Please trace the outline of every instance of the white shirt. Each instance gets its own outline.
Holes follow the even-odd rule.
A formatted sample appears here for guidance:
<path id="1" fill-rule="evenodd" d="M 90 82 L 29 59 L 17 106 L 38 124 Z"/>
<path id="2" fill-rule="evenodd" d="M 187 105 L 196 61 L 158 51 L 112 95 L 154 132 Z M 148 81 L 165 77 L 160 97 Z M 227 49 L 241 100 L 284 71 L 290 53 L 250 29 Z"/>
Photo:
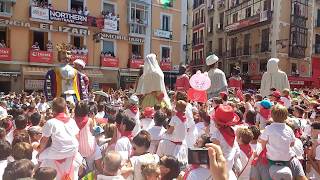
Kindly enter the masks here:
<path id="1" fill-rule="evenodd" d="M 2 179 L 3 174 L 6 167 L 7 167 L 8 161 L 9 160 L 1 160 L 0 163 L 0 179 Z"/>
<path id="2" fill-rule="evenodd" d="M 128 137 L 122 136 L 124 137 L 119 138 L 116 143 L 115 147 L 115 151 L 119 152 L 121 156 L 123 161 L 124 161 L 128 160 L 130 155 L 131 155 L 132 147 L 131 143 Z"/>
<path id="3" fill-rule="evenodd" d="M 204 122 L 199 122 L 196 124 L 197 132 L 198 130 L 198 135 L 201 136 L 203 134 L 205 134 L 205 126 Z"/>
<path id="4" fill-rule="evenodd" d="M 295 154 L 299 160 L 302 159 L 303 159 L 304 151 L 303 144 L 301 140 L 297 138 L 295 139 L 295 143 L 293 147 L 291 147 Z"/>
<path id="5" fill-rule="evenodd" d="M 136 180 L 140 180 L 144 179 L 141 172 L 141 165 L 144 164 L 157 164 L 159 161 L 159 156 L 155 154 L 154 154 L 149 153 L 138 156 L 132 156 L 134 157 L 130 158 L 130 161 L 134 170 L 133 175 L 133 179 Z"/>
<path id="6" fill-rule="evenodd" d="M 192 148 L 195 143 L 198 136 L 198 131 L 195 124 L 193 116 L 192 107 L 192 106 L 189 102 L 186 107 L 186 111 L 185 112 L 187 119 L 187 127 L 186 142 L 188 147 Z"/>
<path id="7" fill-rule="evenodd" d="M 63 122 L 54 118 L 49 120 L 48 120 L 45 124 L 43 128 L 42 133 L 44 137 L 51 137 L 52 141 L 52 142 L 51 146 L 47 148 L 40 154 L 39 159 L 62 159 L 74 156 L 78 149 L 79 144 L 77 139 L 76 136 L 79 132 L 79 129 L 75 121 L 76 120 L 71 119 L 66 123 Z"/>
<path id="8" fill-rule="evenodd" d="M 51 107 L 45 102 L 46 103 L 38 103 L 36 107 L 37 108 L 39 112 L 46 112 L 47 109 Z"/>
<path id="9" fill-rule="evenodd" d="M 201 180 L 199 179 L 203 180 L 212 179 L 212 177 L 209 169 L 208 168 L 200 167 L 192 170 L 191 170 L 186 178 L 186 180 Z"/>
<path id="10" fill-rule="evenodd" d="M 147 130 L 151 128 L 155 125 L 154 120 L 150 118 L 144 118 L 142 119 L 141 120 L 141 126 L 142 130 Z"/>
<path id="11" fill-rule="evenodd" d="M 158 146 L 161 139 L 161 138 L 166 131 L 166 129 L 164 127 L 160 126 L 153 126 L 152 128 L 148 129 L 149 134 L 150 132 L 151 138 L 151 142 L 149 150 L 149 152 L 154 153 L 156 153 L 157 149 Z"/>
<path id="12" fill-rule="evenodd" d="M 102 112 L 98 112 L 95 116 L 95 118 L 99 118 L 97 119 L 101 118 L 104 118 L 105 114 L 105 112 L 103 110 Z"/>
<path id="13" fill-rule="evenodd" d="M 97 180 L 124 180 L 124 179 L 121 175 L 115 176 L 107 176 L 99 174 L 98 176 L 97 174 Z"/>
<path id="14" fill-rule="evenodd" d="M 320 177 L 319 173 L 315 170 L 314 169 L 312 166 L 311 169 L 309 173 L 307 175 L 308 179 L 312 180 L 316 180 L 320 179 Z M 320 147 L 319 144 L 316 148 L 315 155 L 315 159 L 316 161 L 320 161 Z"/>
<path id="15" fill-rule="evenodd" d="M 182 122 L 177 116 L 173 116 L 169 124 L 169 125 L 174 127 L 174 131 L 173 132 L 170 136 L 170 140 L 176 142 L 182 142 L 186 137 L 187 125 L 186 123 L 188 122 Z"/>
<path id="16" fill-rule="evenodd" d="M 288 126 L 284 123 L 275 123 L 275 122 L 270 125 L 266 127 L 263 133 L 261 134 L 260 138 L 265 141 L 268 141 L 266 146 L 267 150 L 267 158 L 274 161 L 289 161 L 295 154 L 290 146 L 291 143 L 295 142 L 295 136 L 293 130 Z"/>
<path id="17" fill-rule="evenodd" d="M 281 97 L 281 99 L 284 103 L 284 106 L 287 108 L 291 107 L 291 100 L 285 97 Z"/>

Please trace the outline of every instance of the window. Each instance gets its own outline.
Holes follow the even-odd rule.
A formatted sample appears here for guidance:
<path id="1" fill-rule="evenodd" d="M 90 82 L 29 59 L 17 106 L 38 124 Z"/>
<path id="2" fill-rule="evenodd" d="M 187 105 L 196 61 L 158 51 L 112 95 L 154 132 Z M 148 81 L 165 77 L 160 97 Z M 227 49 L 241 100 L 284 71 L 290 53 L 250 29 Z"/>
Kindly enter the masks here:
<path id="1" fill-rule="evenodd" d="M 200 42 L 198 42 L 202 44 L 204 41 L 204 31 L 202 30 L 200 30 Z"/>
<path id="2" fill-rule="evenodd" d="M 170 58 L 170 47 L 161 47 L 161 58 L 164 59 Z"/>
<path id="3" fill-rule="evenodd" d="M 251 17 L 251 7 L 250 7 L 246 9 L 246 18 Z"/>
<path id="4" fill-rule="evenodd" d="M 199 52 L 199 60 L 203 60 L 203 51 L 201 49 Z"/>
<path id="5" fill-rule="evenodd" d="M 269 51 L 269 28 L 267 29 L 262 30 L 261 35 L 262 33 L 261 38 L 261 52 L 265 52 Z"/>
<path id="6" fill-rule="evenodd" d="M 218 40 L 218 55 L 221 56 L 222 56 L 222 52 L 223 40 L 224 39 L 220 38 Z"/>
<path id="7" fill-rule="evenodd" d="M 84 38 L 79 36 L 71 36 L 71 44 L 75 47 L 79 49 L 83 47 L 84 43 Z"/>
<path id="8" fill-rule="evenodd" d="M 263 9 L 264 11 L 269 10 L 271 10 L 271 0 L 265 0 L 263 3 Z"/>
<path id="9" fill-rule="evenodd" d="M 233 37 L 235 38 L 231 38 L 231 57 L 235 57 L 236 55 L 237 37 Z"/>
<path id="10" fill-rule="evenodd" d="M 76 10 L 78 12 L 80 9 L 82 11 L 84 8 L 84 0 L 71 0 L 71 11 Z"/>
<path id="11" fill-rule="evenodd" d="M 204 23 L 205 21 L 204 20 L 205 18 L 204 13 L 204 9 L 201 9 L 200 14 L 200 23 Z"/>
<path id="12" fill-rule="evenodd" d="M 11 8 L 12 10 L 12 2 L 7 2 L 5 1 L 3 2 L 4 1 L 0 2 L 0 13 L 2 13 L 6 14 L 11 15 L 12 12 Z"/>
<path id="13" fill-rule="evenodd" d="M 7 45 L 9 44 L 7 38 L 8 33 L 7 35 L 8 30 L 7 32 L 7 27 L 0 27 L 0 44 L 3 40 L 4 42 L 6 47 L 10 47 Z"/>
<path id="14" fill-rule="evenodd" d="M 115 57 L 115 51 L 114 42 L 112 41 L 103 41 L 103 53 L 105 54 L 109 54 L 114 57 Z"/>
<path id="15" fill-rule="evenodd" d="M 212 53 L 213 52 L 213 48 L 212 41 L 209 41 L 208 44 L 208 49 L 209 53 Z"/>
<path id="16" fill-rule="evenodd" d="M 295 74 L 293 75 L 298 74 L 298 70 L 297 65 L 296 63 L 292 63 L 291 66 L 291 74 Z"/>
<path id="17" fill-rule="evenodd" d="M 264 72 L 267 71 L 267 61 L 261 61 L 260 64 L 260 72 Z"/>
<path id="18" fill-rule="evenodd" d="M 197 32 L 194 32 L 193 35 L 193 45 L 199 44 L 198 43 L 198 41 Z"/>
<path id="19" fill-rule="evenodd" d="M 245 34 L 244 39 L 244 50 L 243 54 L 246 55 L 250 55 L 250 34 Z"/>
<path id="20" fill-rule="evenodd" d="M 243 62 L 245 63 L 242 63 L 242 71 L 243 73 L 247 73 L 249 70 L 249 66 L 247 62 Z"/>
<path id="21" fill-rule="evenodd" d="M 320 27 L 320 9 L 318 9 L 317 12 L 317 20 L 316 23 L 317 21 L 316 26 L 319 27 Z"/>
<path id="22" fill-rule="evenodd" d="M 232 22 L 234 23 L 238 21 L 238 13 L 234 13 L 232 16 Z"/>
<path id="23" fill-rule="evenodd" d="M 131 3 L 131 12 L 130 10 L 131 17 L 130 15 L 131 19 L 129 19 L 133 22 L 139 23 L 142 24 L 147 24 L 147 12 L 148 14 L 147 6 L 145 6 L 145 5 L 132 2 Z"/>
<path id="24" fill-rule="evenodd" d="M 162 30 L 166 31 L 170 31 L 171 29 L 171 17 L 168 15 L 162 15 Z"/>
<path id="25" fill-rule="evenodd" d="M 103 6 L 103 12 L 104 10 L 107 14 L 111 13 L 115 14 L 115 6 L 113 4 L 105 3 L 104 1 Z"/>
<path id="26" fill-rule="evenodd" d="M 131 57 L 134 59 L 139 59 L 143 58 L 143 45 L 135 44 L 131 44 Z"/>
<path id="27" fill-rule="evenodd" d="M 199 14 L 197 13 L 195 13 L 195 25 L 194 23 L 195 26 L 199 24 Z"/>
<path id="28" fill-rule="evenodd" d="M 45 49 L 46 51 L 46 46 L 48 39 L 48 34 L 47 32 L 33 31 L 32 35 L 33 37 L 32 45 L 36 43 L 37 42 L 40 48 L 40 50 L 44 51 Z"/>
<path id="29" fill-rule="evenodd" d="M 213 32 L 214 24 L 213 20 L 214 22 L 213 17 L 210 17 L 210 22 L 209 31 L 207 32 L 212 33 Z"/>

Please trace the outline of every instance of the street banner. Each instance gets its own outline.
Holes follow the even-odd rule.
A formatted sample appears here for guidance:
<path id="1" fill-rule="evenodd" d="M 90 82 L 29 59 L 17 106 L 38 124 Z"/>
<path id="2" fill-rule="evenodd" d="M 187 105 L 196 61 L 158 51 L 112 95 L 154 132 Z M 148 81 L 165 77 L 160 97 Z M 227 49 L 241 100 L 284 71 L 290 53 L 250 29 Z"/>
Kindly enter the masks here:
<path id="1" fill-rule="evenodd" d="M 207 93 L 206 91 L 202 91 L 196 90 L 192 88 L 190 88 L 187 93 L 188 99 L 188 100 L 196 102 L 206 103 L 207 101 Z"/>
<path id="2" fill-rule="evenodd" d="M 172 69 L 171 62 L 167 62 L 161 61 L 160 64 L 160 68 L 164 71 L 171 71 Z"/>
<path id="3" fill-rule="evenodd" d="M 0 61 L 11 61 L 12 60 L 11 55 L 11 49 L 9 48 L 0 48 Z"/>
<path id="4" fill-rule="evenodd" d="M 101 66 L 106 67 L 119 67 L 119 60 L 118 58 L 110 57 L 101 57 Z"/>
<path id="5" fill-rule="evenodd" d="M 144 65 L 144 59 L 131 59 L 130 62 L 130 68 L 137 69 L 141 68 L 139 67 L 143 65 Z"/>
<path id="6" fill-rule="evenodd" d="M 118 31 L 118 23 L 116 19 L 104 19 L 104 29 L 108 31 Z"/>
<path id="7" fill-rule="evenodd" d="M 71 56 L 71 60 L 72 62 L 76 60 L 76 59 L 80 59 L 83 60 L 87 65 L 88 63 L 88 55 L 76 54 L 72 54 Z"/>
<path id="8" fill-rule="evenodd" d="M 53 59 L 53 52 L 45 51 L 39 51 L 31 50 L 29 56 L 29 62 L 42 63 L 47 63 L 51 64 Z"/>
<path id="9" fill-rule="evenodd" d="M 31 6 L 31 18 L 46 20 L 49 20 L 49 9 L 47 8 L 35 7 Z"/>

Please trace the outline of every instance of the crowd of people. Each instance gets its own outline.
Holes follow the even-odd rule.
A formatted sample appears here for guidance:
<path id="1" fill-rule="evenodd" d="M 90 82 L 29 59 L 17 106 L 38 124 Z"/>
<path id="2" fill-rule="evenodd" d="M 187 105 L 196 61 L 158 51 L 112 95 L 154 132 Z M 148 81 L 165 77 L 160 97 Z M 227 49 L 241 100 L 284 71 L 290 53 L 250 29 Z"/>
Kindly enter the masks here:
<path id="1" fill-rule="evenodd" d="M 35 7 L 39 7 L 44 8 L 53 9 L 53 8 L 52 4 L 51 4 L 44 0 L 32 0 L 32 6 Z"/>

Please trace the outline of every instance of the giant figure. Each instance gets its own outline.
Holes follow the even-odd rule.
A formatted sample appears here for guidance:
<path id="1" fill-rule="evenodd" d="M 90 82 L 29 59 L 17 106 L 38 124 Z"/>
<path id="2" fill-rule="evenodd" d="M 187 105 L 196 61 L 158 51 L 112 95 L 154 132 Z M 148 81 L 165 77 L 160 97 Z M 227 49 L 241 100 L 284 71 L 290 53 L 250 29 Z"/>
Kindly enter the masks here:
<path id="1" fill-rule="evenodd" d="M 70 46 L 63 43 L 57 45 L 58 55 L 58 60 L 60 65 L 48 71 L 45 77 L 45 85 L 44 89 L 45 95 L 48 101 L 50 101 L 57 97 L 63 97 L 69 102 L 74 104 L 82 99 L 80 98 L 85 96 L 81 94 L 86 92 L 79 84 L 79 72 L 69 64 L 71 59 L 71 55 Z"/>
<path id="2" fill-rule="evenodd" d="M 278 58 L 270 58 L 267 64 L 267 72 L 264 73 L 262 77 L 260 91 L 262 96 L 265 97 L 271 94 L 271 93 L 270 89 L 274 88 L 280 91 L 284 90 L 286 88 L 290 89 L 290 87 L 287 75 L 286 73 L 280 70 L 278 66 L 279 60 Z"/>
<path id="3" fill-rule="evenodd" d="M 227 91 L 227 88 L 228 86 L 226 78 L 225 73 L 218 68 L 218 62 L 219 58 L 216 55 L 212 54 L 206 58 L 206 63 L 209 68 L 208 75 L 211 81 L 211 87 L 207 90 L 209 99 L 213 97 L 218 97 L 220 92 Z"/>
<path id="4" fill-rule="evenodd" d="M 150 54 L 146 56 L 144 64 L 143 73 L 139 80 L 137 87 L 136 92 L 141 98 L 141 108 L 152 107 L 157 104 L 162 106 L 163 107 L 167 107 L 171 110 L 171 105 L 170 100 L 167 94 L 164 81 L 164 75 L 159 65 L 155 54 Z"/>

